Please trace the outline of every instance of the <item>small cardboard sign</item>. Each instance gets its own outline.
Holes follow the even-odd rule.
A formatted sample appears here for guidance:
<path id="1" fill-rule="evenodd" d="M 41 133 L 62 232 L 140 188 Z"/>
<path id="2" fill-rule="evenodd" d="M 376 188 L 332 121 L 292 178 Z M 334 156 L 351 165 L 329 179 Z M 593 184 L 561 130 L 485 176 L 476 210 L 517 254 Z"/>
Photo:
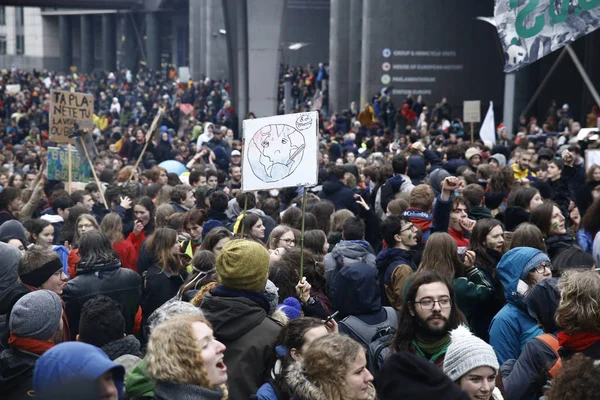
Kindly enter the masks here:
<path id="1" fill-rule="evenodd" d="M 77 126 L 81 129 L 93 129 L 94 101 L 93 95 L 81 93 L 58 90 L 52 90 L 51 95 L 50 118 L 50 140 L 57 143 L 73 143 L 69 137 Z"/>
<path id="2" fill-rule="evenodd" d="M 11 94 L 15 94 L 20 92 L 21 90 L 21 85 L 19 84 L 8 84 L 10 85 L 6 85 L 6 93 Z"/>
<path id="3" fill-rule="evenodd" d="M 481 122 L 481 106 L 480 101 L 464 101 L 463 106 L 463 122 L 468 123 L 477 123 Z"/>
<path id="4" fill-rule="evenodd" d="M 68 167 L 68 148 L 49 147 L 48 150 L 47 173 L 50 180 L 59 180 L 65 182 L 69 182 Z M 89 182 L 91 167 L 89 163 L 85 160 L 85 156 L 80 155 L 78 151 L 73 148 L 71 156 L 72 166 L 72 182 Z"/>

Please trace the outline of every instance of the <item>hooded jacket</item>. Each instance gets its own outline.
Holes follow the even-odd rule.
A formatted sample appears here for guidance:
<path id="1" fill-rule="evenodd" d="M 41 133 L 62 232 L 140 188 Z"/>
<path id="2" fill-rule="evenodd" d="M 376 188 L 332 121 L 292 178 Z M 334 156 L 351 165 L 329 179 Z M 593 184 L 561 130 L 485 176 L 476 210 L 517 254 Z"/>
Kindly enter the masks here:
<path id="1" fill-rule="evenodd" d="M 287 371 L 286 378 L 286 382 L 288 387 L 293 394 L 292 400 L 321 400 L 326 399 L 325 393 L 316 385 L 310 381 L 305 374 L 303 365 L 299 362 L 294 362 Z M 370 385 L 366 399 L 371 400 L 376 400 L 376 392 L 374 387 Z"/>
<path id="2" fill-rule="evenodd" d="M 354 198 L 354 192 L 343 184 L 339 179 L 326 181 L 323 185 L 323 190 L 317 196 L 322 200 L 329 200 L 334 204 L 336 211 L 342 209 L 348 209 L 356 215 L 359 213 L 359 206 Z"/>
<path id="3" fill-rule="evenodd" d="M 264 383 L 272 345 L 282 327 L 267 315 L 266 309 L 254 300 L 246 297 L 228 297 L 207 293 L 200 307 L 213 326 L 215 337 L 227 347 L 224 356 L 224 361 L 228 368 L 229 399 L 248 399 L 252 395 L 256 393 L 260 386 Z M 268 306 L 266 298 L 265 300 L 267 310 Z"/>
<path id="4" fill-rule="evenodd" d="M 75 337 L 78 333 L 81 310 L 86 301 L 100 294 L 106 295 L 120 304 L 126 322 L 126 333 L 132 333 L 136 314 L 140 303 L 141 291 L 141 278 L 135 271 L 123 268 L 118 260 L 106 263 L 91 265 L 79 263 L 78 275 L 64 286 L 62 298 L 65 303 L 67 315 L 72 336 Z"/>
<path id="5" fill-rule="evenodd" d="M 376 270 L 371 266 L 367 264 L 357 262 L 347 266 L 340 271 L 335 283 L 335 296 L 331 299 L 334 306 L 340 313 L 340 320 L 348 316 L 353 316 L 368 325 L 376 325 L 384 322 L 387 318 L 387 314 L 381 304 L 381 293 Z M 347 335 L 360 342 L 364 340 L 355 335 L 343 322 L 339 322 L 339 332 Z"/>
<path id="6" fill-rule="evenodd" d="M 543 393 L 543 389 L 548 379 L 548 372 L 557 359 L 556 353 L 543 341 L 538 336 L 527 343 L 518 359 L 506 361 L 501 367 L 502 379 L 506 396 L 510 399 L 539 399 Z M 529 294 L 525 299 L 530 315 L 540 322 L 546 333 L 554 335 L 559 330 L 554 317 L 560 301 L 560 294 L 557 288 L 558 278 L 549 278 L 534 286 Z"/>
<path id="7" fill-rule="evenodd" d="M 373 268 L 375 267 L 375 257 L 369 250 L 369 243 L 363 240 L 356 240 L 350 241 L 346 240 L 342 240 L 333 248 L 332 252 L 327 254 L 324 258 L 323 262 L 325 267 L 325 275 L 328 286 L 330 290 L 330 297 L 334 296 L 333 295 L 332 291 L 334 287 L 334 282 L 339 271 L 345 266 L 358 262 L 367 264 Z"/>
<path id="8" fill-rule="evenodd" d="M 414 263 L 411 251 L 398 248 L 388 248 L 382 250 L 376 257 L 376 267 L 378 271 L 382 301 L 382 305 L 390 305 L 399 311 L 402 306 L 402 297 L 406 283 L 412 274 L 416 271 L 417 267 Z"/>
<path id="9" fill-rule="evenodd" d="M 82 342 L 66 342 L 55 346 L 42 355 L 36 363 L 33 380 L 34 388 L 37 393 L 45 393 L 48 398 L 74 398 L 78 399 L 91 398 L 98 394 L 95 385 L 89 385 L 108 371 L 113 370 L 113 379 L 121 400 L 122 398 L 125 371 L 123 367 L 111 361 L 103 351 L 96 347 Z"/>
<path id="10" fill-rule="evenodd" d="M 33 391 L 33 375 L 35 363 L 39 357 L 31 353 L 23 352 L 15 348 L 11 348 L 0 352 L 0 390 L 3 395 L 2 399 L 10 400 L 15 399 L 24 399 L 28 398 L 28 392 Z"/>
<path id="11" fill-rule="evenodd" d="M 21 257 L 21 252 L 17 249 L 7 244 L 0 242 L 0 258 L 3 262 L 0 271 L 0 332 L 3 332 L 7 330 L 8 320 L 12 306 L 18 299 L 13 301 L 12 295 L 8 289 L 17 283 L 18 275 L 17 270 L 19 261 Z"/>
<path id="12" fill-rule="evenodd" d="M 524 284 L 520 279 L 521 274 L 527 263 L 534 257 L 543 252 L 537 249 L 526 247 L 518 247 L 505 253 L 497 267 L 497 275 L 504 288 L 504 292 L 507 303 L 492 320 L 489 330 L 490 336 L 490 344 L 494 348 L 500 364 L 510 359 L 517 359 L 527 342 L 544 332 L 537 325 L 537 321 L 530 316 L 524 301 L 524 295 L 518 292 L 519 280 Z"/>

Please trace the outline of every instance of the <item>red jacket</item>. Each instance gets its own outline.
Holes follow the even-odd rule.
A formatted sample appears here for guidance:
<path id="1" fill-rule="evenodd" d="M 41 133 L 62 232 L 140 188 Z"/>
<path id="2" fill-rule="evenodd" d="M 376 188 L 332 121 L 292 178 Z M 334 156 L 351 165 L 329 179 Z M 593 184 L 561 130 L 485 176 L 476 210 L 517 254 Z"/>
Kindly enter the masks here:
<path id="1" fill-rule="evenodd" d="M 450 228 L 449 227 L 448 232 L 453 238 L 454 238 L 457 243 L 458 248 L 459 247 L 468 247 L 470 243 L 469 239 L 464 237 L 464 231 L 456 231 Z"/>

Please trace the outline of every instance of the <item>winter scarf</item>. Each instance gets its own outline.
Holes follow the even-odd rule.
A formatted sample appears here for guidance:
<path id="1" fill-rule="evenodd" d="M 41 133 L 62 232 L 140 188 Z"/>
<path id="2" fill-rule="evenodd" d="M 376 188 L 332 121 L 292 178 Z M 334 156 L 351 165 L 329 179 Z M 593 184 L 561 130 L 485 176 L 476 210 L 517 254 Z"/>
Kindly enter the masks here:
<path id="1" fill-rule="evenodd" d="M 108 355 L 111 360 L 114 360 L 125 354 L 136 356 L 141 358 L 140 342 L 133 335 L 129 335 L 124 338 L 113 341 L 101 347 L 102 350 Z"/>
<path id="2" fill-rule="evenodd" d="M 48 350 L 52 348 L 55 344 L 52 342 L 35 339 L 27 338 L 23 338 L 16 336 L 11 332 L 8 343 L 12 347 L 38 355 L 42 355 Z"/>
<path id="3" fill-rule="evenodd" d="M 433 218 L 432 214 L 419 209 L 410 207 L 402 214 L 405 216 L 415 225 L 423 232 L 425 232 L 429 230 L 432 223 Z"/>
<path id="4" fill-rule="evenodd" d="M 210 292 L 217 297 L 242 297 L 251 300 L 256 303 L 260 306 L 269 314 L 270 308 L 269 302 L 265 296 L 261 293 L 227 288 L 222 285 L 219 285 Z"/>
<path id="5" fill-rule="evenodd" d="M 600 333 L 595 333 L 587 332 L 572 334 L 571 335 L 563 331 L 557 335 L 560 346 L 573 351 L 582 351 L 586 349 L 600 340 Z"/>
<path id="6" fill-rule="evenodd" d="M 446 335 L 442 338 L 434 341 L 428 340 L 421 335 L 417 333 L 414 340 L 411 341 L 415 348 L 418 354 L 430 360 L 430 362 L 434 362 L 441 356 L 445 354 L 450 344 L 451 340 L 449 335 Z"/>

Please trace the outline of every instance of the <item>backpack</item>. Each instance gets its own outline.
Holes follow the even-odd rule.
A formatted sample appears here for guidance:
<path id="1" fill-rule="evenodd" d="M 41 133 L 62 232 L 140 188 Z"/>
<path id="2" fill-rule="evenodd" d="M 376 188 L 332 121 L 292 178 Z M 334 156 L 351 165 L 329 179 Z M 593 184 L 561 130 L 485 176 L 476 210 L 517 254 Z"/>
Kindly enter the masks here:
<path id="1" fill-rule="evenodd" d="M 560 345 L 557 338 L 550 334 L 543 334 L 535 337 L 544 343 L 556 354 L 557 358 L 553 365 L 548 369 L 548 374 L 552 380 L 556 376 L 562 365 L 562 361 L 558 351 L 560 349 Z"/>
<path id="2" fill-rule="evenodd" d="M 383 307 L 386 312 L 387 316 L 386 320 L 376 325 L 370 325 L 365 323 L 355 316 L 348 316 L 339 323 L 344 325 L 356 336 L 360 338 L 367 352 L 367 368 L 374 376 L 378 373 L 385 360 L 389 354 L 392 341 L 396 333 L 396 327 L 398 322 L 398 318 L 395 310 L 391 307 Z"/>

